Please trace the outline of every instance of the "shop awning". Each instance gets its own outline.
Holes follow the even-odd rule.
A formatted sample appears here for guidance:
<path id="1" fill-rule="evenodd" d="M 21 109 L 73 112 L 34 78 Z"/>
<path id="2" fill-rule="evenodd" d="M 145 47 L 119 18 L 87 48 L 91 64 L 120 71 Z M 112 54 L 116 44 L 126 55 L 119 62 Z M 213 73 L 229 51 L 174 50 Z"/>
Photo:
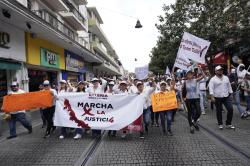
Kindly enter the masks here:
<path id="1" fill-rule="evenodd" d="M 10 62 L 4 61 L 0 61 L 0 69 L 11 70 L 20 70 L 21 68 L 21 64 L 19 63 Z"/>

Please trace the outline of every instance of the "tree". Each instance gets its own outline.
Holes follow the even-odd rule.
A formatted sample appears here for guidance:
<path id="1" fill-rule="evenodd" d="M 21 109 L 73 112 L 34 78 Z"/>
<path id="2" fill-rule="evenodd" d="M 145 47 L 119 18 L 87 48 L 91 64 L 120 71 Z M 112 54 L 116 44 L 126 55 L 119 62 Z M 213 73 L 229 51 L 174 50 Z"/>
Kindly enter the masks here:
<path id="1" fill-rule="evenodd" d="M 151 59 L 149 66 L 151 71 L 152 71 L 156 74 L 158 73 L 163 74 L 167 65 L 171 67 L 173 65 L 183 33 L 186 31 L 199 37 L 209 40 L 211 44 L 207 54 L 210 55 L 222 50 L 224 50 L 228 43 L 228 39 L 232 38 L 237 39 L 249 38 L 250 2 L 247 0 L 229 0 L 225 1 L 217 0 L 177 0 L 175 4 L 167 5 L 169 6 L 163 5 L 163 11 L 166 13 L 162 16 L 159 16 L 159 23 L 155 25 L 160 34 L 156 46 L 152 50 L 150 55 Z"/>

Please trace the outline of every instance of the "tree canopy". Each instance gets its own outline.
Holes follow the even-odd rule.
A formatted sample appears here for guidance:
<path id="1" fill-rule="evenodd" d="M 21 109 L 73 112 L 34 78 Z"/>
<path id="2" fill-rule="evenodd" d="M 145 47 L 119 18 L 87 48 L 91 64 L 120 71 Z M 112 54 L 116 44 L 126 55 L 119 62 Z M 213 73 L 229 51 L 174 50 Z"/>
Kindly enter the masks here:
<path id="1" fill-rule="evenodd" d="M 162 74 L 165 72 L 166 66 L 172 67 L 179 47 L 182 36 L 185 31 L 202 38 L 210 41 L 211 43 L 207 55 L 213 54 L 221 50 L 224 50 L 226 46 L 230 44 L 231 41 L 235 41 L 250 37 L 250 0 L 227 0 L 223 1 L 219 0 L 177 0 L 175 4 L 167 5 L 163 5 L 164 15 L 158 17 L 159 23 L 155 25 L 160 34 L 158 38 L 156 46 L 152 50 L 150 55 L 151 59 L 149 66 L 150 70 L 157 74 Z"/>

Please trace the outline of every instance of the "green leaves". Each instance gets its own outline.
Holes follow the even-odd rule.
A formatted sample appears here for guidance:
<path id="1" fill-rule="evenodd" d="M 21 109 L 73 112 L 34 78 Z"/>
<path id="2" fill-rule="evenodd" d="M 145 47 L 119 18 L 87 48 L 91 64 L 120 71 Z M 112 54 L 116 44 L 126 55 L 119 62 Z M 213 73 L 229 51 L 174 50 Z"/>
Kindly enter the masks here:
<path id="1" fill-rule="evenodd" d="M 151 54 L 150 70 L 156 73 L 156 74 L 161 71 L 165 71 L 166 66 L 172 66 L 174 62 L 177 53 L 181 38 L 185 30 L 197 36 L 211 41 L 211 45 L 208 51 L 208 55 L 213 54 L 217 51 L 223 50 L 226 44 L 226 38 L 249 38 L 250 9 L 250 5 L 248 6 L 248 0 L 229 0 L 225 1 L 217 0 L 177 0 L 176 4 L 168 5 L 163 5 L 163 11 L 166 13 L 163 15 L 158 17 L 160 23 L 155 25 L 159 31 L 160 35 L 157 42 L 157 45 L 152 49 Z"/>

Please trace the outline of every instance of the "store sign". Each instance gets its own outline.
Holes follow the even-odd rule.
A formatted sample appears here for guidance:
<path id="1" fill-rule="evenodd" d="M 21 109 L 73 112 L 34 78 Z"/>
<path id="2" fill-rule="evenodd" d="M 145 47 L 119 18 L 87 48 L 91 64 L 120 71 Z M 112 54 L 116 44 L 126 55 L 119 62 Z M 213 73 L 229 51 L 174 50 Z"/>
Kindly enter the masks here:
<path id="1" fill-rule="evenodd" d="M 82 58 L 81 58 L 75 54 L 69 51 L 65 50 L 66 66 L 66 70 L 71 71 L 82 73 L 86 72 L 86 67 L 84 67 L 84 63 Z"/>
<path id="2" fill-rule="evenodd" d="M 58 68 L 59 68 L 59 58 L 58 54 L 55 53 L 46 49 L 42 48 L 41 49 L 41 65 L 49 67 Z"/>
<path id="3" fill-rule="evenodd" d="M 9 48 L 11 47 L 7 46 L 10 42 L 10 35 L 8 33 L 4 32 L 0 32 L 0 48 L 10 49 Z"/>

